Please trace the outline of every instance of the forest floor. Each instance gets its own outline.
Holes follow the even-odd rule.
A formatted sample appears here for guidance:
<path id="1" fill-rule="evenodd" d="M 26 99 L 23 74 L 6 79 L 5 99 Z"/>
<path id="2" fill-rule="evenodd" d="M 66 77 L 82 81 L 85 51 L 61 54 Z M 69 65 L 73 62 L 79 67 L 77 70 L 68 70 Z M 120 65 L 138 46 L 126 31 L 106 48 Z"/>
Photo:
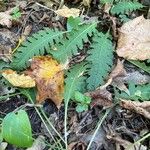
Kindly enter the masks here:
<path id="1" fill-rule="evenodd" d="M 121 6 L 124 13 L 114 13 L 112 8 L 119 2 L 108 3 L 111 1 L 91 0 L 65 0 L 60 2 L 59 0 L 18 1 L 12 0 L 0 1 L 0 68 L 1 72 L 0 95 L 0 132 L 3 125 L 3 120 L 8 113 L 15 112 L 19 110 L 26 110 L 31 124 L 32 136 L 34 139 L 34 143 L 32 147 L 21 148 L 8 140 L 4 137 L 0 139 L 0 150 L 21 150 L 25 149 L 30 150 L 66 150 L 65 138 L 67 134 L 67 150 L 150 150 L 150 75 L 150 41 L 145 39 L 150 39 L 150 11 L 150 0 L 141 0 L 138 2 L 145 7 L 132 11 L 123 10 L 125 5 Z M 67 16 L 80 17 L 83 23 L 92 23 L 98 21 L 96 29 L 104 34 L 108 33 L 111 35 L 109 39 L 113 46 L 113 51 L 112 64 L 108 70 L 107 75 L 104 76 L 104 82 L 92 90 L 86 90 L 84 94 L 92 99 L 87 108 L 80 107 L 83 111 L 76 108 L 78 102 L 70 101 L 67 110 L 67 133 L 64 126 L 65 102 L 60 102 L 59 108 L 55 101 L 51 101 L 50 97 L 37 104 L 34 98 L 30 99 L 32 95 L 24 93 L 20 87 L 17 87 L 7 82 L 3 74 L 4 70 L 10 69 L 10 62 L 13 62 L 13 58 L 18 48 L 30 36 L 47 27 L 51 29 L 56 29 L 63 31 L 68 30 L 69 25 L 73 27 L 76 23 L 68 23 L 69 17 Z M 138 51 L 123 53 L 119 53 L 118 45 L 130 48 L 134 45 L 125 44 L 127 38 L 128 42 L 135 39 L 129 37 L 133 35 L 122 35 L 127 37 L 122 39 L 120 37 L 123 30 L 122 26 L 130 21 L 131 23 L 125 34 L 132 32 L 139 41 L 147 42 L 147 51 Z M 86 52 L 92 42 L 83 39 L 83 46 L 79 47 L 80 51 L 69 60 L 69 67 L 79 63 L 86 58 L 88 54 Z M 147 24 L 146 25 L 139 22 L 134 26 L 131 21 L 143 15 L 145 17 L 140 19 Z M 89 39 L 93 37 L 94 35 L 88 35 Z M 130 86 L 131 80 L 135 82 Z M 12 123 L 11 129 L 15 128 Z M 140 29 L 141 34 L 137 33 Z M 134 60 L 132 56 L 136 55 Z M 122 40 L 120 44 L 118 40 Z M 64 4 L 67 8 L 64 9 Z M 57 131 L 60 135 L 58 137 Z M 141 26 L 138 28 L 139 23 Z M 76 10 L 71 9 L 75 8 Z"/>

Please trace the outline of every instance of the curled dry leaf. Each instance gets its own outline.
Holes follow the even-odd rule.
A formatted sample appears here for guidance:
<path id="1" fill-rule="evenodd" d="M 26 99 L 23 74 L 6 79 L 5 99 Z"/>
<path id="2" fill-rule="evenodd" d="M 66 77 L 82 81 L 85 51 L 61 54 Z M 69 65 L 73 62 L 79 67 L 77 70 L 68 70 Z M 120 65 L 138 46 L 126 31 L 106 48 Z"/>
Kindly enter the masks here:
<path id="1" fill-rule="evenodd" d="M 127 59 L 136 60 L 143 60 L 150 59 L 150 23 L 150 19 L 146 19 L 142 16 L 140 16 L 124 24 L 119 30 L 119 36 L 117 49 L 116 53 L 117 51 L 118 56 L 123 57 Z"/>
<path id="2" fill-rule="evenodd" d="M 105 89 L 97 89 L 97 90 L 90 92 L 86 93 L 86 95 L 91 97 L 92 98 L 91 107 L 95 106 L 99 105 L 97 106 L 102 106 L 106 108 L 111 107 L 113 105 L 112 100 L 112 94 L 108 91 Z"/>
<path id="3" fill-rule="evenodd" d="M 25 72 L 28 74 L 28 75 L 35 79 L 36 84 L 38 92 L 37 95 L 36 99 L 39 104 L 48 98 L 52 100 L 56 105 L 59 108 L 63 98 L 64 84 L 64 74 L 62 66 L 59 64 L 58 63 L 56 60 L 52 59 L 52 57 L 48 56 L 37 56 L 39 57 L 34 57 L 31 62 L 31 69 Z"/>
<path id="4" fill-rule="evenodd" d="M 34 79 L 31 78 L 31 77 L 24 74 L 18 75 L 20 74 L 15 73 L 17 72 L 10 69 L 9 70 L 5 70 L 2 72 L 2 76 L 12 84 L 13 86 L 18 87 L 28 88 L 35 87 L 35 83 Z"/>
<path id="5" fill-rule="evenodd" d="M 150 101 L 146 101 L 142 102 L 135 101 L 125 100 L 121 99 L 120 104 L 120 106 L 124 108 L 129 110 L 134 111 L 139 114 L 140 114 L 149 119 L 150 119 Z"/>
<path id="6" fill-rule="evenodd" d="M 73 17 L 78 17 L 80 13 L 80 10 L 75 8 L 69 8 L 65 6 L 62 7 L 62 8 L 55 11 L 56 14 L 64 17 L 68 18 L 72 16 Z"/>
<path id="7" fill-rule="evenodd" d="M 124 79 L 127 75 L 127 73 L 125 69 L 124 68 L 123 62 L 122 62 L 118 59 L 116 67 L 113 69 L 109 76 L 109 80 L 113 82 L 111 84 L 113 85 L 122 91 L 126 91 L 124 92 L 129 93 L 128 89 L 127 88 L 124 83 Z"/>

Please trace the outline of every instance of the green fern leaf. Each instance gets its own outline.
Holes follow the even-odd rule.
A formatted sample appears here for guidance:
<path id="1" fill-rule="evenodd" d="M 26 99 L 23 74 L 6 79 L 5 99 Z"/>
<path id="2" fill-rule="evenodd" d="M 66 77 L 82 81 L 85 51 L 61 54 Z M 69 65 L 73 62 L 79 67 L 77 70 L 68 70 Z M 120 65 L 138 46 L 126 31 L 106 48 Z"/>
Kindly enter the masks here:
<path id="1" fill-rule="evenodd" d="M 131 2 L 123 1 L 121 2 L 120 2 L 113 6 L 111 10 L 111 14 L 123 14 L 127 12 L 131 12 L 139 9 L 145 7 L 143 5 L 138 2 L 134 1 L 136 2 L 133 2 L 129 1 Z"/>
<path id="2" fill-rule="evenodd" d="M 134 60 L 127 60 L 130 62 L 141 69 L 150 74 L 150 67 L 149 66 L 144 63 L 146 62 L 142 62 Z"/>
<path id="3" fill-rule="evenodd" d="M 65 89 L 64 96 L 65 102 L 68 102 L 72 97 L 73 99 L 75 91 L 78 91 L 83 92 L 85 85 L 84 87 L 85 83 L 85 79 L 86 79 L 83 75 L 84 73 L 87 69 L 87 65 L 84 63 L 79 63 L 81 64 L 77 64 L 70 69 L 66 74 L 67 77 L 65 81 Z"/>
<path id="4" fill-rule="evenodd" d="M 88 70 L 89 78 L 87 80 L 87 87 L 89 90 L 93 90 L 99 86 L 101 84 L 103 84 L 103 80 L 108 74 L 109 70 L 110 70 L 113 63 L 113 46 L 111 40 L 108 39 L 108 35 L 106 34 L 100 33 L 94 36 L 92 45 L 93 49 L 89 51 L 89 57 L 88 55 L 87 60 L 91 65 L 89 72 Z"/>
<path id="5" fill-rule="evenodd" d="M 115 90 L 115 97 L 120 98 L 132 100 L 142 100 L 142 101 L 146 100 L 150 100 L 150 84 L 142 85 L 136 85 L 132 83 L 129 83 L 129 87 L 128 89 L 130 93 L 130 95 L 126 94 L 128 93 L 122 92 L 120 94 L 118 90 Z"/>
<path id="6" fill-rule="evenodd" d="M 59 43 L 62 37 L 64 32 L 61 32 L 57 30 L 53 30 L 48 28 L 44 28 L 46 29 L 42 30 L 28 38 L 27 41 L 23 42 L 23 44 L 18 48 L 16 53 L 15 54 L 13 59 L 12 62 L 11 66 L 16 69 L 20 70 L 27 67 L 29 63 L 28 62 L 29 59 L 36 55 L 43 55 L 45 51 L 47 51 L 52 47 L 54 46 L 55 42 L 58 43 Z"/>
<path id="7" fill-rule="evenodd" d="M 62 43 L 57 46 L 56 45 L 56 49 L 54 52 L 54 50 L 52 51 L 51 49 L 50 53 L 53 55 L 54 58 L 63 63 L 65 63 L 65 61 L 78 53 L 78 48 L 81 49 L 83 48 L 83 42 L 85 42 L 89 41 L 88 36 L 88 35 L 91 36 L 93 32 L 96 32 L 97 31 L 96 28 L 97 23 L 92 23 L 94 24 L 85 24 L 79 25 L 78 29 L 73 29 L 69 34 L 68 32 L 67 37 L 64 41 L 63 39 L 63 43 Z"/>

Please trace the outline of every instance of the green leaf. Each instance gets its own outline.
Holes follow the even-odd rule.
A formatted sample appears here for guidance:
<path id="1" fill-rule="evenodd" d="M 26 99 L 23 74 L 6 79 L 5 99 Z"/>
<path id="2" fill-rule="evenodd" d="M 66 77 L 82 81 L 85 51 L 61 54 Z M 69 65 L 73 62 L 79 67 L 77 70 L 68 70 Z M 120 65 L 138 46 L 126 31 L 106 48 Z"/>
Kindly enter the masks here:
<path id="1" fill-rule="evenodd" d="M 65 102 L 69 103 L 67 102 L 72 98 L 74 98 L 74 92 L 76 91 L 80 91 L 81 93 L 84 89 L 85 85 L 85 79 L 87 79 L 83 76 L 85 71 L 87 70 L 87 65 L 84 63 L 80 63 L 82 64 L 77 64 L 70 69 L 67 73 L 67 75 L 66 73 L 67 77 L 65 81 L 65 89 L 64 96 Z"/>
<path id="2" fill-rule="evenodd" d="M 3 120 L 2 125 L 2 135 L 5 140 L 9 143 L 19 147 L 30 147 L 32 145 L 33 141 L 32 135 L 30 122 L 27 114 L 24 110 L 20 110 L 16 113 L 12 112 L 8 114 L 7 114 Z"/>
<path id="3" fill-rule="evenodd" d="M 135 2 L 129 1 L 130 2 L 126 1 L 123 1 L 119 2 L 115 5 L 113 6 L 111 10 L 111 14 L 114 14 L 112 15 L 117 14 L 125 14 L 127 12 L 131 12 L 144 7 L 143 5 L 138 2 L 134 1 Z"/>
<path id="4" fill-rule="evenodd" d="M 76 111 L 79 113 L 85 111 L 89 110 L 88 109 L 88 105 L 86 104 L 78 104 L 76 108 Z"/>
<path id="5" fill-rule="evenodd" d="M 49 28 L 45 28 L 44 30 L 39 31 L 39 32 L 34 34 L 30 37 L 26 40 L 28 41 L 23 42 L 21 46 L 19 47 L 14 55 L 13 59 L 12 60 L 11 66 L 15 69 L 21 70 L 29 66 L 29 59 L 30 59 L 34 56 L 40 55 L 44 55 L 45 50 L 46 51 L 48 52 L 50 48 L 50 47 L 54 47 L 54 44 L 60 42 L 63 36 L 64 32 L 59 31 L 57 30 L 53 30 Z"/>
<path id="6" fill-rule="evenodd" d="M 0 144 L 3 140 L 1 129 L 0 130 Z"/>
<path id="7" fill-rule="evenodd" d="M 58 45 L 56 45 L 56 50 L 54 51 L 51 50 L 50 52 L 53 56 L 54 58 L 63 63 L 64 63 L 74 55 L 76 55 L 78 53 L 78 49 L 82 49 L 83 47 L 83 42 L 87 42 L 89 41 L 88 36 L 92 36 L 93 31 L 94 32 L 99 32 L 96 29 L 97 22 L 96 24 L 96 22 L 92 24 L 83 24 L 79 26 L 78 25 L 78 29 L 74 29 L 69 33 L 67 35 L 66 39 L 63 39 L 62 43 Z"/>
<path id="8" fill-rule="evenodd" d="M 72 16 L 68 18 L 67 23 L 67 31 L 71 31 L 73 29 L 78 30 L 79 26 L 79 25 L 81 22 L 81 18 L 79 17 L 74 18 L 74 16 L 73 18 Z"/>
<path id="9" fill-rule="evenodd" d="M 93 49 L 89 50 L 88 52 L 89 56 L 87 58 L 88 63 L 89 61 L 90 67 L 90 68 L 88 72 L 89 76 L 89 77 L 86 81 L 88 85 L 87 84 L 87 88 L 90 90 L 93 90 L 99 86 L 99 85 L 104 83 L 104 78 L 106 78 L 110 70 L 112 65 L 113 65 L 113 46 L 111 40 L 109 39 L 107 34 L 99 33 L 100 34 L 95 34 L 92 45 Z"/>
<path id="10" fill-rule="evenodd" d="M 128 61 L 141 69 L 148 73 L 150 73 L 150 67 L 148 66 L 143 62 L 138 61 L 134 60 L 128 60 Z"/>
<path id="11" fill-rule="evenodd" d="M 126 93 L 122 91 L 121 93 L 117 90 L 115 90 L 115 96 L 118 98 L 122 98 L 132 100 L 142 100 L 142 101 L 146 100 L 150 100 L 150 84 L 142 85 L 136 85 L 132 83 L 129 83 L 129 87 L 128 89 L 130 93 L 130 95 L 129 95 Z"/>
<path id="12" fill-rule="evenodd" d="M 90 104 L 91 100 L 91 98 L 90 97 L 85 95 L 78 91 L 75 92 L 74 100 L 75 98 L 75 102 L 81 103 L 84 104 Z"/>

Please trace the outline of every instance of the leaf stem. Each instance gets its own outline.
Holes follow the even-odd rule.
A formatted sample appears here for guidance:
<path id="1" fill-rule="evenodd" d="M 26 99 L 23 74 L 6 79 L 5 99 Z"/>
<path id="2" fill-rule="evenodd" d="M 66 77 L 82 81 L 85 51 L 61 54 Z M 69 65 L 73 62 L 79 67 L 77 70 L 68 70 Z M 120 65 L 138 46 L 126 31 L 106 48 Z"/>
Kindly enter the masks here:
<path id="1" fill-rule="evenodd" d="M 90 141 L 86 150 L 90 150 L 89 149 L 91 146 L 92 142 L 93 142 L 95 137 L 103 122 L 105 120 L 111 109 L 110 107 L 109 109 L 107 109 L 104 115 L 98 123 L 97 127 Z"/>

